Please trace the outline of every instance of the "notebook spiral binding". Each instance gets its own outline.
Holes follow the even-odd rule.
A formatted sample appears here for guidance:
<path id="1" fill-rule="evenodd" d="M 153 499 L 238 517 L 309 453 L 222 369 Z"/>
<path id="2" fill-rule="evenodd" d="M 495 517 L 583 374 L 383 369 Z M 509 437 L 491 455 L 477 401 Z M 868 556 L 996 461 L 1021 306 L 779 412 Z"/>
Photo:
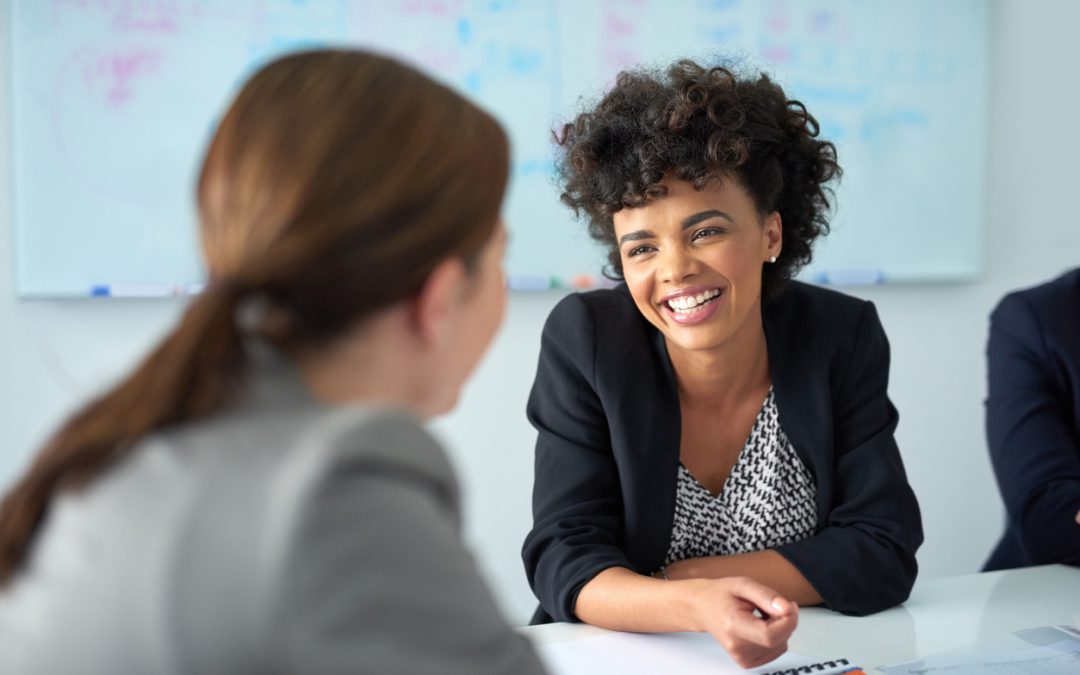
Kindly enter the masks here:
<path id="1" fill-rule="evenodd" d="M 795 668 L 772 671 L 763 675 L 800 675 L 818 673 L 852 665 L 845 657 L 834 661 L 825 661 Z"/>

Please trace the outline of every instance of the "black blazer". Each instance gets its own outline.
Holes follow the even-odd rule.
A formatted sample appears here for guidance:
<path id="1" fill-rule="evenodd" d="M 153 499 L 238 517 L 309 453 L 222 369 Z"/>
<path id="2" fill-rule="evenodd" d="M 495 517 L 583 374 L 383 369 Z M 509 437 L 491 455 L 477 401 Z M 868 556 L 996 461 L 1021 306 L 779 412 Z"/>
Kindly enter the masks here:
<path id="1" fill-rule="evenodd" d="M 668 550 L 673 523 L 681 432 L 676 384 L 662 334 L 644 320 L 625 286 L 568 296 L 554 308 L 544 328 L 538 371 L 526 412 L 538 432 L 533 500 L 534 525 L 522 549 L 528 579 L 541 604 L 532 622 L 577 621 L 573 611 L 579 589 L 600 571 L 618 565 L 647 575 L 660 567 Z M 893 433 L 899 417 L 887 396 L 889 346 L 872 303 L 793 281 L 780 295 L 762 306 L 774 394 L 784 431 L 817 485 L 818 530 L 812 537 L 775 549 L 801 572 L 832 609 L 848 614 L 869 614 L 906 600 L 917 573 L 915 553 L 923 538 L 918 504 L 907 480 Z"/>
<path id="2" fill-rule="evenodd" d="M 1006 296 L 992 312 L 987 350 L 989 383 L 986 405 L 986 429 L 991 458 L 1008 517 L 1006 531 L 985 566 L 989 570 L 1053 563 L 1080 565 L 1080 526 L 1074 521 L 1080 505 L 1080 270 L 1074 270 L 1048 283 Z"/>

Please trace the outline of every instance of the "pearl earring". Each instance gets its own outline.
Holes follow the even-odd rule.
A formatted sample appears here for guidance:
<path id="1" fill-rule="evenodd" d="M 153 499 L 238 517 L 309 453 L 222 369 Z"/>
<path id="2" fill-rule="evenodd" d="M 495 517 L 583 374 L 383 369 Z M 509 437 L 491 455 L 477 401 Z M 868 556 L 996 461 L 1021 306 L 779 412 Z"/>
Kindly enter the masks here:
<path id="1" fill-rule="evenodd" d="M 771 256 L 768 261 L 770 263 L 775 263 L 777 259 L 777 257 L 775 256 Z"/>

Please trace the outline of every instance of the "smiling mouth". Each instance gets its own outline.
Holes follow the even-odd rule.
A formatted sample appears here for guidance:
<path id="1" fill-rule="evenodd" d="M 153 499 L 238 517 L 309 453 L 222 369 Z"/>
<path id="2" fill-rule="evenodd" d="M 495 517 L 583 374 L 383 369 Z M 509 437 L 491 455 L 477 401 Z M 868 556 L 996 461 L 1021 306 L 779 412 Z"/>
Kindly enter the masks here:
<path id="1" fill-rule="evenodd" d="M 694 295 L 676 297 L 663 303 L 663 304 L 676 314 L 686 316 L 702 310 L 712 304 L 722 293 L 721 289 L 714 289 Z"/>

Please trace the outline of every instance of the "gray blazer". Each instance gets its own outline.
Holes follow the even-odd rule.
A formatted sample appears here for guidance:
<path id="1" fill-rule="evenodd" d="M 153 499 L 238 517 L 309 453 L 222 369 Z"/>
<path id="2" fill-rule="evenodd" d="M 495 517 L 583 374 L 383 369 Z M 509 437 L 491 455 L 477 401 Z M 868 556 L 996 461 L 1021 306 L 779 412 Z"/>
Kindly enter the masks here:
<path id="1" fill-rule="evenodd" d="M 0 594 L 0 673 L 469 673 L 540 673 L 542 669 L 528 642 L 505 624 L 461 539 L 458 488 L 444 452 L 411 416 L 390 410 L 327 407 L 312 400 L 289 366 L 264 359 L 252 377 L 250 393 L 241 405 L 216 418 L 149 437 L 128 458 L 84 490 L 56 497 L 25 568 Z"/>

